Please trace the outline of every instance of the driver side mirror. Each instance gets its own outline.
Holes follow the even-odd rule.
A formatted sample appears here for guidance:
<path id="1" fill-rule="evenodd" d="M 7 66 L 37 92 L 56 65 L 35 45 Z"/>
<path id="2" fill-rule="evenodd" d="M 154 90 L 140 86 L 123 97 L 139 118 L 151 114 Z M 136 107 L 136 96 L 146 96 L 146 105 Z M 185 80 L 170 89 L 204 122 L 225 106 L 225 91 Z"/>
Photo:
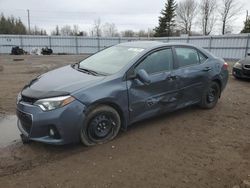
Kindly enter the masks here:
<path id="1" fill-rule="evenodd" d="M 247 55 L 250 56 L 250 52 L 248 52 Z"/>
<path id="2" fill-rule="evenodd" d="M 139 80 L 145 84 L 150 84 L 151 82 L 150 78 L 148 74 L 144 69 L 140 69 L 137 73 L 136 76 Z"/>

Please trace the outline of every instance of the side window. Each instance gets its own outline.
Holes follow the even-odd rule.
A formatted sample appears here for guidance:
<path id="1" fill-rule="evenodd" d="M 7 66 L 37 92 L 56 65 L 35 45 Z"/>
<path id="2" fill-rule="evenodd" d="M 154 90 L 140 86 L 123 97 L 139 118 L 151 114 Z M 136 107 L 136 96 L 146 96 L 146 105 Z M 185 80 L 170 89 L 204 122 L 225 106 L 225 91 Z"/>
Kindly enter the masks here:
<path id="1" fill-rule="evenodd" d="M 172 50 L 170 49 L 165 49 L 153 53 L 146 57 L 135 69 L 136 72 L 141 69 L 143 69 L 149 74 L 151 74 L 159 72 L 171 70 L 173 65 L 173 57 Z"/>
<path id="2" fill-rule="evenodd" d="M 183 48 L 185 47 L 181 48 L 177 47 L 176 49 L 176 53 L 179 64 L 180 67 L 184 67 L 192 65 L 199 64 L 200 62 L 199 56 L 197 50 L 190 48 Z"/>
<path id="3" fill-rule="evenodd" d="M 199 52 L 200 63 L 202 64 L 203 63 L 207 60 L 207 57 L 203 54 Z"/>

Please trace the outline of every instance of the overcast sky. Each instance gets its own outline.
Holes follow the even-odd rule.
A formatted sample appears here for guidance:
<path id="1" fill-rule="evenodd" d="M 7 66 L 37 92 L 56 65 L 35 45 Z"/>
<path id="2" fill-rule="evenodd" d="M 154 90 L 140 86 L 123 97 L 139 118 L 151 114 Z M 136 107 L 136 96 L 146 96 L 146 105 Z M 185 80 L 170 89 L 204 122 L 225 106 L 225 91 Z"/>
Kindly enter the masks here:
<path id="1" fill-rule="evenodd" d="M 6 15 L 13 15 L 21 18 L 23 22 L 27 25 L 27 9 L 30 9 L 31 26 L 33 27 L 36 25 L 41 28 L 47 29 L 49 31 L 55 28 L 55 24 L 61 26 L 67 24 L 72 25 L 76 24 L 79 25 L 81 30 L 89 31 L 93 24 L 94 20 L 100 18 L 103 23 L 107 22 L 111 23 L 115 23 L 119 31 L 127 29 L 132 29 L 137 31 L 141 29 L 147 30 L 148 28 L 153 29 L 158 23 L 158 19 L 161 10 L 164 6 L 166 0 L 101 0 L 53 0 L 0 0 L 0 12 L 2 12 Z M 243 7 L 241 14 L 239 14 L 233 25 L 234 33 L 238 32 L 242 29 L 246 14 L 247 8 L 250 12 L 250 0 L 237 0 Z M 218 21 L 216 27 L 214 34 L 219 34 L 220 23 Z M 196 25 L 195 30 L 200 31 L 200 27 Z M 177 0 L 178 3 L 181 0 Z"/>

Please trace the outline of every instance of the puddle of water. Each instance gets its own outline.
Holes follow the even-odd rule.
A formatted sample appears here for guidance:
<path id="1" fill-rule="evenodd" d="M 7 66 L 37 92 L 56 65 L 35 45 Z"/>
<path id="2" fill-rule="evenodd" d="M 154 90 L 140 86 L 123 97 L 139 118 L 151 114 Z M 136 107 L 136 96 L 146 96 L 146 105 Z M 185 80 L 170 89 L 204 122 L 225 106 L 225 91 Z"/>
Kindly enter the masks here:
<path id="1" fill-rule="evenodd" d="M 17 127 L 17 117 L 13 115 L 12 116 L 8 116 L 1 118 L 0 116 L 0 147 L 3 147 L 11 144 L 18 140 L 20 140 L 20 133 Z"/>

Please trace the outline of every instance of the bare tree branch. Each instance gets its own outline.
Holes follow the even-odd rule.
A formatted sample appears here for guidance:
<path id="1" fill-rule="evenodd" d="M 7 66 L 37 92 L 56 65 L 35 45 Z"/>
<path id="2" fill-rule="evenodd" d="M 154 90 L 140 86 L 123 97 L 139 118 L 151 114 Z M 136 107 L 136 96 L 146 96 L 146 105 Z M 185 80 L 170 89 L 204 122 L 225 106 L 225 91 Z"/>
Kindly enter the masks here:
<path id="1" fill-rule="evenodd" d="M 61 35 L 64 36 L 68 36 L 72 35 L 72 30 L 70 25 L 64 25 L 60 30 Z"/>
<path id="2" fill-rule="evenodd" d="M 101 27 L 101 20 L 99 17 L 98 19 L 94 21 L 93 27 L 90 31 L 90 36 L 102 37 L 100 36 L 102 36 Z"/>
<path id="3" fill-rule="evenodd" d="M 201 0 L 200 7 L 199 6 L 201 13 L 201 22 L 203 33 L 204 35 L 208 35 L 212 32 L 214 25 L 216 21 L 215 13 L 216 9 L 216 0 Z"/>
<path id="4" fill-rule="evenodd" d="M 105 23 L 102 27 L 102 32 L 104 37 L 115 37 L 119 36 L 119 35 L 116 25 L 113 23 Z"/>
<path id="5" fill-rule="evenodd" d="M 196 15 L 197 5 L 198 5 L 196 1 L 194 0 L 185 0 L 179 3 L 176 11 L 177 13 L 177 19 L 179 24 L 179 28 L 180 26 L 181 30 L 184 30 L 185 34 L 191 34 L 192 24 L 193 26 L 193 21 Z"/>
<path id="6" fill-rule="evenodd" d="M 221 0 L 221 5 L 219 9 L 220 18 L 222 23 L 222 33 L 223 35 L 227 32 L 226 29 L 231 27 L 230 26 L 229 21 L 230 21 L 240 13 L 241 11 L 242 6 L 237 1 L 233 0 Z"/>

